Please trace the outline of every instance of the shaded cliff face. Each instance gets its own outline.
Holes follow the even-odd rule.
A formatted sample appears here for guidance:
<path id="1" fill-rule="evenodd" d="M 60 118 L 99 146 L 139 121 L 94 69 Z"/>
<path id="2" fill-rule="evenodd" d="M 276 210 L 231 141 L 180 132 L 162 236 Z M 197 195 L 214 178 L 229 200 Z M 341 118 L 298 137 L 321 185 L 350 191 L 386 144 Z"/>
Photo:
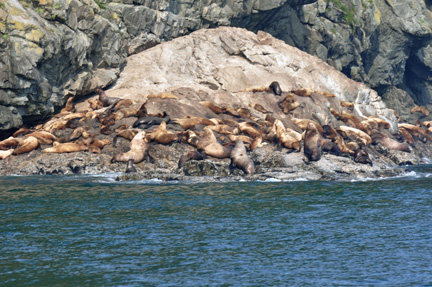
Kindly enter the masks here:
<path id="1" fill-rule="evenodd" d="M 325 0 L 292 0 L 199 1 L 101 0 L 46 0 L 30 1 L 5 0 L 0 3 L 0 131 L 12 130 L 22 125 L 45 117 L 62 107 L 69 96 L 81 97 L 100 87 L 105 87 L 115 82 L 128 56 L 202 28 L 209 28 L 225 25 L 244 27 L 253 31 L 264 30 L 292 45 L 320 58 L 355 80 L 365 82 L 377 91 L 386 101 L 389 107 L 396 109 L 403 119 L 413 119 L 407 110 L 415 104 L 425 105 L 430 103 L 430 83 L 432 60 L 428 58 L 430 53 L 431 19 L 429 7 L 424 1 L 352 0 L 341 1 Z"/>

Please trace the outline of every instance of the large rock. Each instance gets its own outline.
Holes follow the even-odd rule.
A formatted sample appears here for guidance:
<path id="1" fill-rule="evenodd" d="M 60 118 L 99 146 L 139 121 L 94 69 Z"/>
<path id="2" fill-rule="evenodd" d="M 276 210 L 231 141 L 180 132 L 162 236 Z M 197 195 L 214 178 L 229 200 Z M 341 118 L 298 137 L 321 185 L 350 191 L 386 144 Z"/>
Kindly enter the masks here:
<path id="1" fill-rule="evenodd" d="M 382 0 L 371 1 L 351 0 L 340 1 L 308 0 L 185 1 L 111 0 L 90 1 L 84 0 L 56 1 L 51 0 L 29 1 L 5 0 L 0 3 L 0 105 L 18 110 L 11 120 L 27 123 L 44 118 L 63 106 L 68 97 L 87 95 L 97 88 L 109 86 L 116 80 L 128 56 L 203 28 L 213 28 L 221 25 L 243 27 L 255 32 L 263 30 L 292 45 L 320 58 L 356 81 L 363 81 L 382 94 L 392 97 L 393 86 L 403 90 L 414 99 L 413 105 L 430 105 L 432 88 L 430 84 L 431 74 L 429 54 L 431 30 L 431 15 L 429 6 L 424 1 Z M 16 125 L 11 123 L 1 126 L 2 130 Z"/>

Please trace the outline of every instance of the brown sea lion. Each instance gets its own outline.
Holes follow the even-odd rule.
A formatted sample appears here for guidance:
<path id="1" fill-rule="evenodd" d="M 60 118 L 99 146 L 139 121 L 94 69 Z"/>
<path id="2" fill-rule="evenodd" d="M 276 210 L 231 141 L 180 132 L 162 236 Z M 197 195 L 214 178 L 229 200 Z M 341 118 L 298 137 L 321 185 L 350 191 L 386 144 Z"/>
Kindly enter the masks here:
<path id="1" fill-rule="evenodd" d="M 310 97 L 314 91 L 310 89 L 305 88 L 301 88 L 301 89 L 292 90 L 291 92 L 298 96 L 305 97 Z"/>
<path id="2" fill-rule="evenodd" d="M 116 121 L 117 121 L 123 118 L 127 118 L 132 116 L 136 116 L 138 111 L 135 109 L 128 107 L 124 107 L 115 112 L 114 113 L 115 116 L 114 117 Z"/>
<path id="3" fill-rule="evenodd" d="M 54 141 L 58 141 L 57 137 L 51 133 L 44 131 L 36 131 L 34 132 L 33 132 L 24 136 L 24 138 L 30 137 L 31 136 L 36 137 L 41 144 L 51 145 Z"/>
<path id="4" fill-rule="evenodd" d="M 21 128 L 17 130 L 17 131 L 12 134 L 12 138 L 13 137 L 15 138 L 21 136 L 19 135 L 23 135 L 29 133 L 31 130 L 26 127 L 21 127 Z"/>
<path id="5" fill-rule="evenodd" d="M 423 142 L 426 143 L 428 138 L 427 133 L 421 128 L 415 125 L 405 123 L 401 123 L 397 125 L 399 128 L 401 127 L 408 131 L 412 136 L 417 138 Z"/>
<path id="6" fill-rule="evenodd" d="M 360 130 L 364 130 L 364 128 L 361 122 L 361 120 L 354 115 L 353 114 L 342 111 L 341 120 L 347 125 Z"/>
<path id="7" fill-rule="evenodd" d="M 91 143 L 91 145 L 96 147 L 100 149 L 103 149 L 106 145 L 111 144 L 111 141 L 108 139 L 94 139 Z"/>
<path id="8" fill-rule="evenodd" d="M 243 142 L 241 140 L 237 140 L 234 147 L 231 151 L 230 155 L 231 161 L 231 166 L 233 167 L 237 167 L 241 169 L 247 174 L 253 174 L 255 169 L 254 163 L 247 155 L 246 149 Z"/>
<path id="9" fill-rule="evenodd" d="M 321 125 L 317 122 L 313 120 L 307 119 L 303 119 L 291 118 L 291 120 L 294 124 L 298 126 L 304 131 L 306 130 L 309 123 L 312 123 L 318 130 L 321 135 L 322 133 L 323 135 L 324 131 Z"/>
<path id="10" fill-rule="evenodd" d="M 341 126 L 337 129 L 337 131 L 342 137 L 346 138 L 350 138 L 354 139 L 359 142 L 362 146 L 365 146 L 372 143 L 372 140 L 370 136 L 366 133 L 365 132 L 355 128 L 346 126 Z"/>
<path id="11" fill-rule="evenodd" d="M 410 144 L 414 143 L 414 139 L 412 135 L 404 128 L 403 127 L 399 127 L 398 129 L 399 133 L 403 135 L 404 139 L 407 143 L 412 143 Z"/>
<path id="12" fill-rule="evenodd" d="M 75 106 L 73 102 L 74 98 L 74 96 L 73 96 L 69 98 L 68 99 L 65 106 L 61 111 L 61 113 L 64 112 L 71 112 L 75 111 Z"/>
<path id="13" fill-rule="evenodd" d="M 320 142 L 322 137 L 320 133 L 316 127 L 313 123 L 309 122 L 307 125 L 306 130 L 304 134 L 304 153 L 308 161 L 316 161 L 320 160 L 322 153 L 321 147 L 320 146 Z"/>
<path id="14" fill-rule="evenodd" d="M 112 158 L 111 162 L 126 162 L 130 160 L 128 159 L 134 159 L 134 163 L 139 163 L 143 161 L 145 157 L 147 150 L 146 132 L 144 131 L 139 131 L 132 140 L 130 145 L 130 149 L 128 152 L 122 153 L 116 155 Z"/>
<path id="15" fill-rule="evenodd" d="M 88 149 L 88 147 L 86 145 L 74 143 L 57 143 L 55 142 L 53 147 L 47 148 L 42 150 L 42 153 L 67 153 L 72 152 L 87 151 Z"/>
<path id="16" fill-rule="evenodd" d="M 17 147 L 20 142 L 22 139 L 23 138 L 10 137 L 0 142 L 0 150 L 6 150 L 8 149 Z"/>
<path id="17" fill-rule="evenodd" d="M 121 108 L 128 107 L 129 107 L 134 104 L 134 103 L 135 102 L 130 99 L 123 99 L 118 102 L 117 103 L 114 107 L 114 110 L 117 110 Z"/>
<path id="18" fill-rule="evenodd" d="M 290 135 L 283 124 L 280 120 L 276 120 L 274 124 L 276 132 L 276 137 L 278 144 L 278 146 L 282 146 L 289 149 L 293 149 L 297 151 L 301 150 L 300 149 L 300 140 L 297 138 Z"/>
<path id="19" fill-rule="evenodd" d="M 228 139 L 229 137 L 230 141 L 235 142 L 238 140 L 240 140 L 244 143 L 251 144 L 253 140 L 251 137 L 244 135 L 228 135 Z"/>
<path id="20" fill-rule="evenodd" d="M 370 164 L 370 166 L 373 166 L 372 160 L 371 160 L 369 155 L 367 151 L 363 149 L 358 149 L 354 151 L 353 159 L 354 157 L 354 162 L 359 163 L 366 164 Z"/>
<path id="21" fill-rule="evenodd" d="M 102 103 L 104 107 L 113 106 L 119 102 L 120 100 L 120 98 L 115 97 L 111 97 L 107 96 L 105 92 L 103 90 L 99 89 L 96 90 L 96 91 L 99 96 L 99 99 Z"/>
<path id="22" fill-rule="evenodd" d="M 264 145 L 263 141 L 263 137 L 259 136 L 261 137 L 258 137 L 254 138 L 250 145 L 250 151 L 254 151 L 255 149 L 259 147 L 263 147 Z"/>
<path id="23" fill-rule="evenodd" d="M 2 160 L 8 157 L 13 154 L 14 149 L 10 149 L 8 150 L 0 150 L 0 160 Z"/>
<path id="24" fill-rule="evenodd" d="M 178 124 L 179 125 L 185 130 L 187 130 L 194 127 L 194 126 L 202 123 L 202 118 L 196 117 L 185 117 L 187 118 L 179 119 L 174 119 L 173 122 Z"/>
<path id="25" fill-rule="evenodd" d="M 273 81 L 269 86 L 270 90 L 274 95 L 281 96 L 282 94 L 282 90 L 279 83 L 277 81 Z"/>
<path id="26" fill-rule="evenodd" d="M 264 136 L 263 132 L 254 126 L 254 123 L 248 122 L 241 122 L 240 124 L 239 122 L 239 127 L 240 131 L 252 137 L 253 138 L 259 137 L 263 137 Z"/>
<path id="27" fill-rule="evenodd" d="M 234 135 L 239 133 L 239 129 L 238 128 L 227 125 L 221 124 L 223 125 L 217 125 L 207 126 L 211 129 L 216 132 L 220 134 L 230 135 Z"/>
<path id="28" fill-rule="evenodd" d="M 205 159 L 205 155 L 197 151 L 190 151 L 187 153 L 182 155 L 179 160 L 178 164 L 178 168 L 181 169 L 187 161 L 194 160 L 203 160 Z"/>
<path id="29" fill-rule="evenodd" d="M 178 136 L 174 133 L 166 129 L 166 122 L 162 121 L 157 130 L 149 134 L 149 139 L 162 144 L 168 144 L 174 141 L 178 141 Z"/>
<path id="30" fill-rule="evenodd" d="M 254 109 L 260 112 L 266 114 L 270 112 L 266 110 L 261 104 L 256 103 L 254 104 L 250 104 L 249 106 Z"/>
<path id="31" fill-rule="evenodd" d="M 152 98 L 169 99 L 173 99 L 177 100 L 179 99 L 176 95 L 166 92 L 162 92 L 157 94 L 152 94 L 148 95 L 148 99 Z"/>
<path id="32" fill-rule="evenodd" d="M 339 135 L 335 129 L 329 125 L 323 125 L 323 136 L 326 138 L 330 139 L 335 140 Z"/>
<path id="33" fill-rule="evenodd" d="M 17 155 L 25 153 L 27 153 L 34 150 L 39 147 L 40 144 L 37 138 L 32 136 L 31 136 L 24 139 L 19 143 L 18 147 L 14 150 L 13 154 Z"/>
<path id="34" fill-rule="evenodd" d="M 125 173 L 130 173 L 137 172 L 137 171 L 134 165 L 134 159 L 129 159 L 127 163 L 127 167 L 126 168 Z"/>
<path id="35" fill-rule="evenodd" d="M 98 99 L 100 98 L 93 98 L 95 99 L 90 99 L 86 101 L 88 102 L 90 107 L 93 111 L 98 110 L 104 107 L 103 103 Z"/>
<path id="36" fill-rule="evenodd" d="M 352 111 L 354 108 L 354 103 L 346 101 L 341 101 L 340 104 L 341 106 L 346 108 Z"/>
<path id="37" fill-rule="evenodd" d="M 411 152 L 408 144 L 406 143 L 401 143 L 388 137 L 388 136 L 382 133 L 377 130 L 373 130 L 371 134 L 371 137 L 373 141 L 373 143 L 378 144 L 379 144 L 390 149 L 406 152 Z"/>
<path id="38" fill-rule="evenodd" d="M 213 132 L 209 127 L 205 127 L 203 132 L 200 137 L 197 143 L 197 146 L 198 150 L 202 150 L 207 155 L 218 158 L 225 158 L 229 157 L 231 152 L 231 148 L 227 146 L 224 146 L 218 142 Z"/>
<path id="39" fill-rule="evenodd" d="M 297 108 L 300 104 L 300 103 L 296 101 L 296 95 L 292 93 L 289 93 L 289 94 L 285 96 L 284 100 L 279 104 L 284 113 L 287 114 L 291 111 Z"/>
<path id="40" fill-rule="evenodd" d="M 418 106 L 413 107 L 410 111 L 412 113 L 418 112 L 423 114 L 423 115 L 427 116 L 429 115 L 429 111 L 424 107 Z"/>
<path id="41" fill-rule="evenodd" d="M 202 102 L 199 103 L 204 107 L 208 108 L 209 109 L 216 114 L 221 114 L 225 112 L 224 109 L 218 106 L 212 102 L 206 101 Z"/>

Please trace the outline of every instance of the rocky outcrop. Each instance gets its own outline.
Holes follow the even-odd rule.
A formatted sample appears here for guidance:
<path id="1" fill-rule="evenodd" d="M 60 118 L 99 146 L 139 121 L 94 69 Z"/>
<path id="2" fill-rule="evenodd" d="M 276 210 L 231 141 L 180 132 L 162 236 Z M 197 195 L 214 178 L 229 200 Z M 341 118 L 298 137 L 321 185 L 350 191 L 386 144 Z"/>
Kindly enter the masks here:
<path id="1" fill-rule="evenodd" d="M 409 143 L 403 143 L 410 152 L 392 149 L 383 139 L 373 140 L 366 133 L 370 124 L 362 122 L 364 132 L 360 137 L 339 131 L 339 139 L 355 146 L 361 145 L 369 154 L 374 166 L 355 161 L 351 151 L 345 150 L 332 154 L 325 152 L 318 161 L 306 160 L 301 135 L 311 121 L 318 126 L 327 124 L 336 129 L 345 126 L 356 126 L 359 121 L 370 120 L 377 123 L 371 129 L 378 129 L 390 139 L 398 130 L 398 121 L 392 111 L 387 108 L 375 91 L 363 84 L 354 81 L 321 60 L 284 43 L 264 32 L 255 33 L 239 28 L 222 27 L 215 29 L 201 30 L 159 45 L 129 57 L 118 81 L 106 92 L 107 96 L 122 99 L 127 108 L 101 107 L 96 96 L 87 100 L 79 99 L 48 121 L 36 126 L 35 130 L 48 132 L 53 135 L 39 140 L 39 146 L 25 153 L 11 155 L 0 161 L 0 174 L 78 174 L 125 171 L 125 162 L 111 162 L 115 155 L 129 151 L 131 137 L 124 139 L 122 131 L 136 132 L 145 129 L 147 142 L 147 159 L 136 163 L 137 172 L 118 179 L 131 179 L 158 178 L 168 180 L 180 180 L 206 177 L 216 181 L 220 178 L 262 180 L 274 178 L 284 180 L 306 179 L 310 180 L 357 179 L 401 174 L 403 169 L 391 169 L 400 165 L 423 163 L 425 158 L 431 158 L 431 145 L 425 128 Z M 214 134 L 220 147 L 229 148 L 240 136 L 250 150 L 247 155 L 255 164 L 255 174 L 247 175 L 240 169 L 231 167 L 229 155 L 221 158 L 210 154 L 205 145 L 200 143 L 208 130 Z M 164 143 L 156 137 L 157 131 L 166 130 L 163 125 L 135 125 L 137 118 L 143 116 L 167 120 L 166 128 L 175 138 Z M 51 154 L 52 148 L 67 142 L 79 143 L 79 151 L 69 153 Z M 207 152 L 206 159 L 187 161 L 179 167 L 180 156 L 196 150 Z M 26 138 L 30 138 L 33 131 L 25 130 L 11 138 L 16 144 L 0 145 L 1 149 L 13 149 Z M 290 146 L 279 134 L 289 130 L 293 135 L 290 140 L 298 144 Z M 269 83 L 278 81 L 282 90 L 281 94 L 270 91 Z M 191 125 L 181 121 L 199 120 Z M 105 141 L 105 145 L 93 145 L 97 141 Z"/>
<path id="2" fill-rule="evenodd" d="M 364 82 L 382 95 L 393 109 L 401 107 L 396 100 L 403 94 L 413 99 L 405 104 L 410 108 L 415 105 L 430 105 L 431 89 L 429 82 L 432 64 L 429 58 L 431 27 L 431 16 L 429 4 L 423 1 L 351 0 L 340 1 L 326 0 L 291 0 L 203 1 L 89 0 L 54 1 L 50 0 L 26 1 L 7 0 L 0 2 L 0 107 L 4 112 L 0 121 L 0 129 L 7 132 L 23 124 L 42 119 L 60 109 L 69 97 L 87 95 L 96 88 L 106 87 L 115 82 L 128 56 L 150 48 L 156 45 L 190 33 L 195 30 L 220 26 L 233 26 L 244 27 L 255 32 L 263 30 L 306 52 L 317 56 L 354 80 Z M 403 110 L 396 110 L 404 120 L 415 121 L 417 116 Z"/>

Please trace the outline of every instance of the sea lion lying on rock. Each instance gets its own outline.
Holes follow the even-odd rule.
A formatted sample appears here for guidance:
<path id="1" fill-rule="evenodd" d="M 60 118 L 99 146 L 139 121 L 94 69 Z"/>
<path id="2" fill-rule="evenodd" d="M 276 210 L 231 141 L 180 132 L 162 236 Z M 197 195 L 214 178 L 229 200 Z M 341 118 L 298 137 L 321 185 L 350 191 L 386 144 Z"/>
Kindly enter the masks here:
<path id="1" fill-rule="evenodd" d="M 386 135 L 382 133 L 377 130 L 372 130 L 371 137 L 373 141 L 373 143 L 377 144 L 381 144 L 381 145 L 390 149 L 406 152 L 410 152 L 409 144 L 405 143 L 401 143 L 397 141 L 392 139 Z"/>

